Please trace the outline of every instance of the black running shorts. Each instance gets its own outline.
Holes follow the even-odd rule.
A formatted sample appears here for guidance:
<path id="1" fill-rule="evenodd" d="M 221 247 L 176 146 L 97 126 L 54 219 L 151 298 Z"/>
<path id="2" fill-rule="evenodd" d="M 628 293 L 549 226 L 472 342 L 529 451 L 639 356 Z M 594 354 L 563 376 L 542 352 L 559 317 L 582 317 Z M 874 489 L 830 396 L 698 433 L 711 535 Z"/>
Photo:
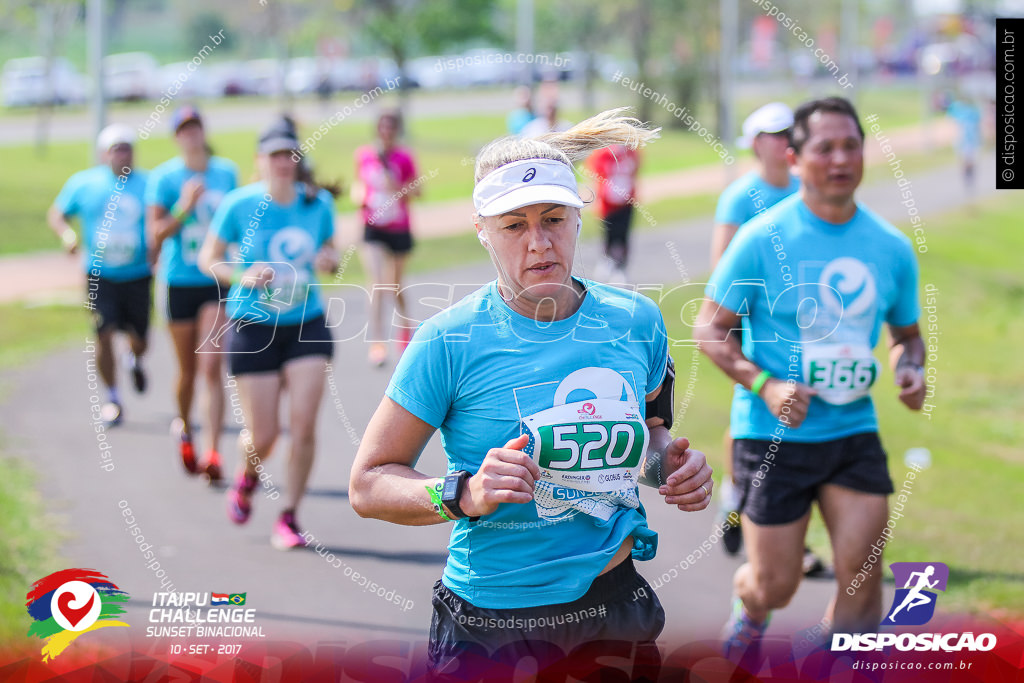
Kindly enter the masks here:
<path id="1" fill-rule="evenodd" d="M 220 303 L 220 288 L 216 285 L 186 286 L 177 286 L 169 285 L 167 289 L 167 310 L 168 320 L 173 322 L 193 321 L 198 318 L 199 311 L 206 303 Z"/>
<path id="2" fill-rule="evenodd" d="M 435 583 L 432 598 L 433 611 L 428 650 L 429 667 L 437 680 L 481 680 L 504 679 L 520 660 L 528 657 L 536 659 L 539 668 L 555 664 L 566 665 L 565 657 L 571 654 L 574 668 L 603 655 L 617 655 L 633 661 L 634 675 L 641 669 L 660 666 L 660 655 L 654 642 L 664 627 L 665 613 L 651 586 L 636 572 L 632 559 L 628 558 L 615 568 L 596 578 L 585 595 L 572 602 L 534 607 L 498 609 L 476 607 L 455 594 L 439 580 Z"/>
<path id="3" fill-rule="evenodd" d="M 268 325 L 232 320 L 229 334 L 228 353 L 230 372 L 234 375 L 280 371 L 287 362 L 304 356 L 319 355 L 329 359 L 333 352 L 333 340 L 322 315 L 298 325 Z"/>
<path id="4" fill-rule="evenodd" d="M 602 221 L 605 232 L 606 245 L 626 245 L 628 241 L 628 237 L 632 219 L 633 207 L 631 203 L 610 212 L 604 217 Z"/>
<path id="5" fill-rule="evenodd" d="M 780 442 L 776 444 L 768 440 L 737 439 L 733 441 L 734 480 L 740 492 L 740 510 L 758 525 L 782 525 L 798 520 L 809 510 L 823 484 L 834 484 L 865 493 L 887 495 L 895 491 L 887 467 L 887 457 L 876 431 L 818 443 Z"/>
<path id="6" fill-rule="evenodd" d="M 413 242 L 411 232 L 407 230 L 401 231 L 392 231 L 386 230 L 370 225 L 364 225 L 364 240 L 367 242 L 375 242 L 383 244 L 388 250 L 397 255 L 406 254 L 412 250 Z"/>
<path id="7" fill-rule="evenodd" d="M 89 278 L 87 294 L 93 313 L 95 328 L 98 333 L 114 330 L 126 331 L 142 339 L 146 338 L 150 322 L 152 276 L 127 281 L 114 281 L 102 278 Z"/>

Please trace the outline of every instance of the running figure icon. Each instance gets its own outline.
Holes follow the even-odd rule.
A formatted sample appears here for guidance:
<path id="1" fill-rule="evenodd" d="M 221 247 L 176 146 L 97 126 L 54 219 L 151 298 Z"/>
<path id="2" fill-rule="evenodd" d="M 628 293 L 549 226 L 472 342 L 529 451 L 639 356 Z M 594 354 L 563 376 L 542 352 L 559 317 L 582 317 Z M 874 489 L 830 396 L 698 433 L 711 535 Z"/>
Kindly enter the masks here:
<path id="1" fill-rule="evenodd" d="M 930 583 L 929 578 L 934 575 L 936 568 L 932 565 L 928 565 L 924 571 L 911 573 L 904 587 L 910 590 L 897 608 L 890 613 L 889 620 L 894 623 L 896 616 L 905 606 L 908 612 L 914 607 L 929 604 L 934 600 L 933 594 L 921 592 L 926 588 L 935 588 L 939 582 L 939 578 Z M 911 587 L 913 580 L 918 577 L 915 585 Z"/>

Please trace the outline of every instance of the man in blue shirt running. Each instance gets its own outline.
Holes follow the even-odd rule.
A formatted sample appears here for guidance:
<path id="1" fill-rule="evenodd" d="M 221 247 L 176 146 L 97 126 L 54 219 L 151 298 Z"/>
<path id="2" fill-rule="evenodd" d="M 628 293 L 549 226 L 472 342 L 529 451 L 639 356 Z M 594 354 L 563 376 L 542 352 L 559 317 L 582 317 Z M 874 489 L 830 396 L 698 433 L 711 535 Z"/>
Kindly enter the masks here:
<path id="1" fill-rule="evenodd" d="M 887 495 L 894 492 L 869 390 L 882 371 L 873 354 L 884 322 L 889 327 L 891 364 L 900 400 L 913 410 L 921 409 L 925 388 L 923 377 L 924 349 L 918 326 L 917 265 L 910 239 L 853 199 L 863 174 L 863 131 L 852 104 L 838 97 L 809 101 L 795 111 L 788 158 L 800 171 L 802 189 L 745 225 L 723 255 L 709 282 L 695 333 L 705 353 L 736 383 L 731 414 L 734 460 L 748 559 L 734 574 L 734 610 L 723 634 L 727 657 L 755 657 L 772 609 L 786 606 L 799 586 L 804 543 L 812 504 L 816 500 L 830 536 L 839 591 L 825 612 L 825 621 L 844 633 L 876 630 L 882 616 L 880 563 L 862 580 L 862 568 L 887 527 Z M 743 346 L 729 332 L 741 325 L 740 311 L 745 316 Z"/>
<path id="2" fill-rule="evenodd" d="M 761 107 L 749 115 L 742 124 L 743 136 L 736 141 L 740 148 L 752 148 L 758 167 L 737 179 L 724 190 L 717 204 L 711 250 L 711 268 L 716 266 L 726 248 L 741 226 L 799 189 L 799 180 L 791 174 L 786 155 L 789 131 L 793 121 L 793 111 L 784 103 L 772 102 Z M 719 509 L 715 519 L 715 527 L 723 529 L 723 546 L 728 554 L 733 555 L 739 551 L 742 541 L 737 493 L 733 481 L 732 441 L 727 431 L 723 440 L 725 449 L 725 468 L 719 500 Z M 811 567 L 822 565 L 811 553 Z"/>
<path id="3" fill-rule="evenodd" d="M 144 193 L 147 177 L 146 172 L 133 167 L 134 130 L 120 124 L 114 124 L 101 131 L 97 141 L 97 151 L 101 157 L 100 165 L 76 173 L 67 181 L 47 214 L 48 223 L 70 252 L 77 252 L 79 239 L 68 220 L 74 216 L 80 217 L 83 244 L 83 264 L 88 280 L 87 307 L 93 311 L 97 335 L 96 358 L 99 373 L 108 391 L 108 400 L 101 410 L 101 417 L 110 425 L 119 424 L 122 416 L 121 399 L 117 389 L 113 339 L 114 332 L 118 329 L 127 333 L 131 350 L 129 361 L 134 387 L 139 393 L 146 389 L 146 377 L 141 365 L 141 358 L 146 351 L 151 301 L 151 269 L 148 261 L 144 221 Z"/>

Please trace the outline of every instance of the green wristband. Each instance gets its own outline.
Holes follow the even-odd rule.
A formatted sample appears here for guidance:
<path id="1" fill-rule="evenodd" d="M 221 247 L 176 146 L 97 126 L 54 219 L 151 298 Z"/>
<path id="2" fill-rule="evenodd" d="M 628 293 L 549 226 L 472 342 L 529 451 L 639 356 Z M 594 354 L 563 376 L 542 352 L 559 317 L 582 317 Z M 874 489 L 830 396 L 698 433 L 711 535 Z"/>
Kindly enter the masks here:
<path id="1" fill-rule="evenodd" d="M 446 515 L 440 496 L 440 493 L 438 489 L 442 484 L 438 483 L 433 485 L 429 484 L 424 487 L 428 493 L 433 504 L 435 512 L 445 521 L 455 521 Z"/>
<path id="2" fill-rule="evenodd" d="M 170 212 L 171 215 L 178 223 L 183 224 L 188 214 L 188 212 L 175 205 Z"/>
<path id="3" fill-rule="evenodd" d="M 764 385 L 772 376 L 768 370 L 763 370 L 754 380 L 751 385 L 750 391 L 756 395 L 759 395 Z"/>

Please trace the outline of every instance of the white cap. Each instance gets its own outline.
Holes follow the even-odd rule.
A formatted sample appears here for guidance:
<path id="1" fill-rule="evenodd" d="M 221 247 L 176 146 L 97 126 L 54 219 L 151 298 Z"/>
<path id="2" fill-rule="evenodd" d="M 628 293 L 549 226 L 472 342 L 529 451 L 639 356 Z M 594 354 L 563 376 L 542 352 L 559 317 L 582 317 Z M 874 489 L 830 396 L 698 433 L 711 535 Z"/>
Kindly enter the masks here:
<path id="1" fill-rule="evenodd" d="M 111 124 L 104 128 L 98 135 L 96 145 L 99 152 L 106 152 L 112 147 L 118 144 L 125 144 L 134 145 L 136 140 L 135 131 L 131 128 L 123 124 Z"/>
<path id="2" fill-rule="evenodd" d="M 759 133 L 777 133 L 792 127 L 794 119 L 792 110 L 785 104 L 778 102 L 772 102 L 761 107 L 748 116 L 743 123 L 742 128 L 743 135 L 737 139 L 737 146 L 746 149 L 751 147 L 754 139 Z"/>
<path id="3" fill-rule="evenodd" d="M 515 162 L 502 166 L 488 173 L 474 188 L 473 199 L 477 214 L 484 217 L 499 215 L 527 205 L 543 203 L 552 203 L 580 208 L 585 206 L 578 193 L 576 178 L 572 169 L 562 162 L 545 159 L 529 159 Z"/>

